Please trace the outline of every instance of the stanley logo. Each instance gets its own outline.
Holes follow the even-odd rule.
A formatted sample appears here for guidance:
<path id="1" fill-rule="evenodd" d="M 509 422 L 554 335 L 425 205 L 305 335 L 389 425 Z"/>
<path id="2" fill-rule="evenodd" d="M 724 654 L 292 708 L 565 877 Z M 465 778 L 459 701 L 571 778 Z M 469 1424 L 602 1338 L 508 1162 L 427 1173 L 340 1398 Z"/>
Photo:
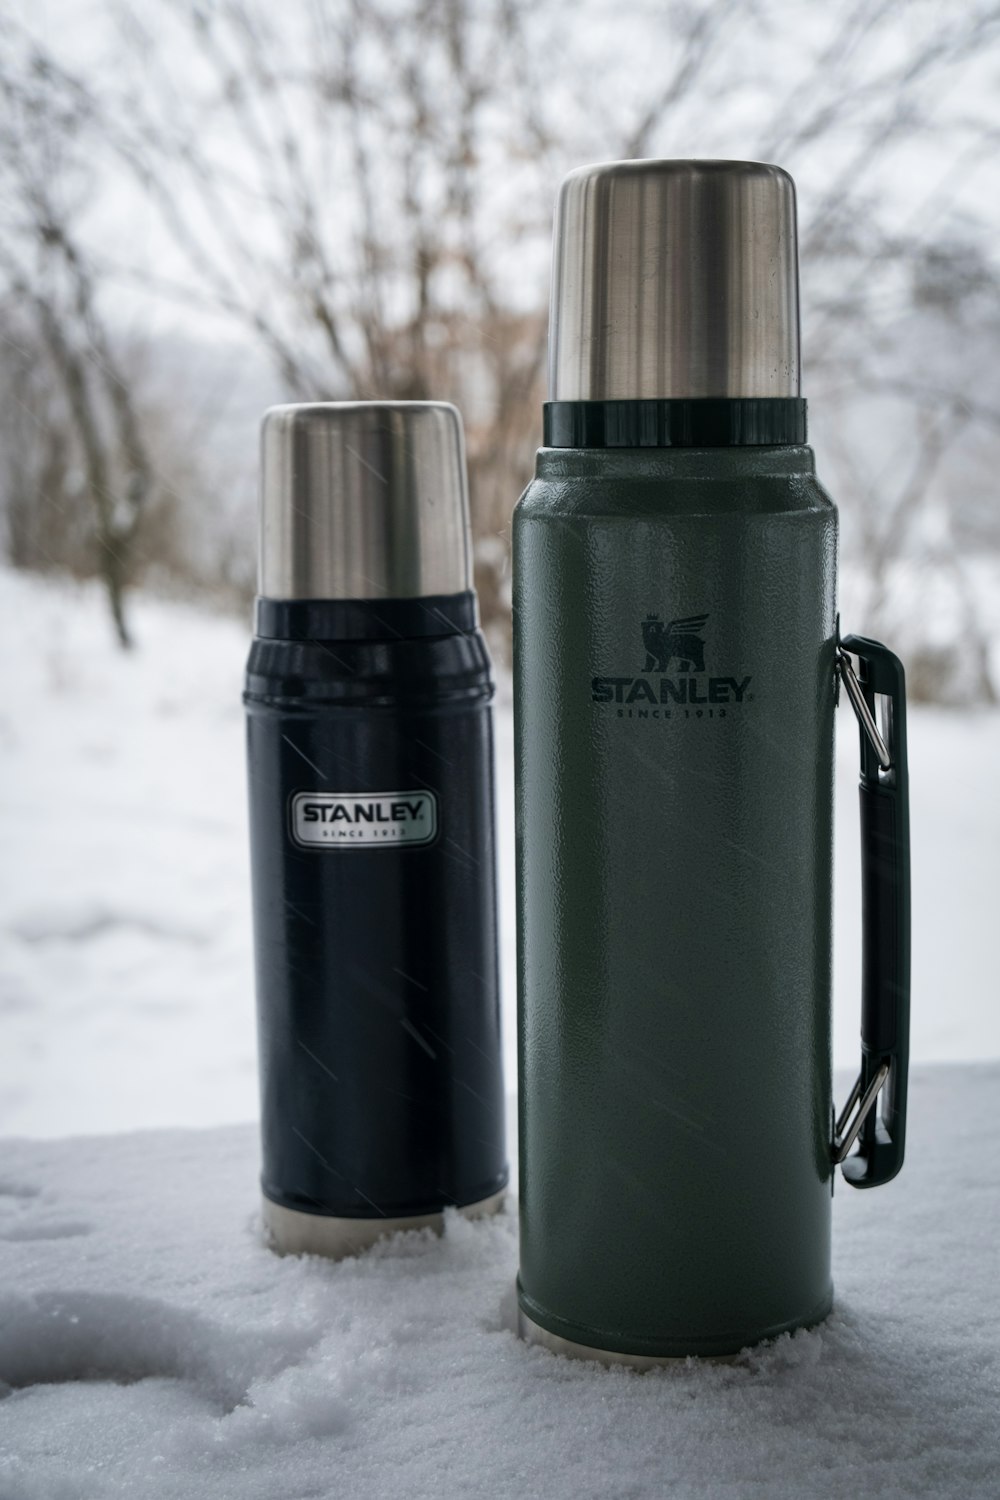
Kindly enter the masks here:
<path id="1" fill-rule="evenodd" d="M 704 627 L 709 617 L 705 614 L 682 616 L 665 623 L 654 613 L 641 621 L 641 634 L 645 655 L 642 676 L 604 676 L 592 678 L 592 702 L 602 705 L 617 705 L 618 717 L 664 719 L 675 717 L 725 718 L 729 709 L 752 700 L 750 675 L 706 675 Z"/>
<path id="2" fill-rule="evenodd" d="M 668 672 L 671 660 L 676 658 L 680 672 L 704 672 L 704 641 L 700 635 L 708 616 L 702 615 L 673 620 L 665 627 L 656 614 L 649 614 L 642 623 L 642 636 L 646 651 L 645 671 Z"/>
<path id="3" fill-rule="evenodd" d="M 299 845 L 312 848 L 354 848 L 363 846 L 416 845 L 431 843 L 437 831 L 436 799 L 431 791 L 421 791 L 369 794 L 310 792 L 294 793 L 290 801 L 289 819 L 292 838 Z"/>

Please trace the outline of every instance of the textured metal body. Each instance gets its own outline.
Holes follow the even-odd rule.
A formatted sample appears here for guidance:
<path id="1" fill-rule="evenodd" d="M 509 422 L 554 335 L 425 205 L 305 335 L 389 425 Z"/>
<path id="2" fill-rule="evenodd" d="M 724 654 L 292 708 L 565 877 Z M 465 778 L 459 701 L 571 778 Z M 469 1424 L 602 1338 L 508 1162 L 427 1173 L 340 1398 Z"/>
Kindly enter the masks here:
<path id="1" fill-rule="evenodd" d="M 799 327 L 795 191 L 792 179 L 777 166 L 751 162 L 637 160 L 582 167 L 563 180 L 556 208 L 549 355 L 549 396 L 552 401 L 732 397 L 787 397 L 799 394 Z"/>
<path id="2" fill-rule="evenodd" d="M 268 411 L 262 423 L 259 594 L 272 599 L 388 599 L 458 593 L 472 586 L 464 439 L 460 414 L 446 402 L 355 402 L 278 406 Z"/>
<path id="3" fill-rule="evenodd" d="M 317 638 L 255 638 L 247 670 L 248 765 L 262 1104 L 263 1190 L 270 1202 L 300 1214 L 369 1221 L 361 1235 L 373 1239 L 386 1221 L 438 1214 L 445 1206 L 477 1204 L 502 1189 L 506 1175 L 497 960 L 490 663 L 470 595 L 456 602 L 470 628 L 447 627 L 443 600 L 436 634 L 427 634 L 424 601 L 396 601 L 390 621 L 383 603 L 352 606 L 353 638 L 333 631 L 344 610 L 329 604 L 331 625 Z M 434 810 L 427 832 L 409 844 L 392 841 L 401 829 L 392 819 L 408 807 Z M 297 603 L 276 613 L 289 635 L 317 624 L 317 606 Z M 357 1237 L 332 1235 L 322 1223 L 306 1246 L 299 1221 L 295 1246 L 327 1254 L 332 1241 L 355 1250 Z M 314 816 L 304 843 L 296 811 L 303 799 Z M 328 810 L 345 808 L 341 821 L 324 822 Z"/>
<path id="4" fill-rule="evenodd" d="M 830 1004 L 836 510 L 817 482 L 808 447 L 543 451 L 513 520 L 519 954 L 521 1310 L 534 1324 L 576 1345 L 641 1356 L 718 1355 L 822 1317 L 830 1306 L 831 1093 Z"/>

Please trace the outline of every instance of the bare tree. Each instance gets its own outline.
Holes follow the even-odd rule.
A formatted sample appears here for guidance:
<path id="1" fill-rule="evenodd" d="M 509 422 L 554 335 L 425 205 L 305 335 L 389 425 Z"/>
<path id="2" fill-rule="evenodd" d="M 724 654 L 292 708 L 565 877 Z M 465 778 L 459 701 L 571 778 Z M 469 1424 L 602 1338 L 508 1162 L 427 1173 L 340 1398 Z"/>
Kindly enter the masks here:
<path id="1" fill-rule="evenodd" d="M 539 237 L 548 216 L 548 193 L 540 190 L 534 163 L 548 144 L 516 62 L 526 51 L 521 10 L 516 0 L 414 0 L 404 20 L 388 0 L 350 0 L 336 9 L 303 4 L 292 21 L 251 0 L 185 11 L 181 20 L 199 63 L 197 103 L 179 85 L 171 63 L 181 52 L 160 46 L 152 22 L 129 12 L 120 19 L 129 48 L 148 59 L 139 87 L 93 101 L 106 140 L 155 204 L 199 291 L 246 329 L 274 362 L 291 396 L 300 399 L 455 399 L 466 413 L 473 487 L 477 577 L 485 617 L 491 621 L 506 610 L 506 546 L 497 540 L 509 516 L 511 474 L 526 475 L 540 400 L 545 323 L 537 295 L 526 308 L 510 297 L 509 257 L 520 238 Z M 514 158 L 525 163 L 530 188 L 519 206 L 522 224 L 488 218 L 483 206 Z M 214 152 L 218 141 L 240 142 L 225 163 Z M 156 19 L 168 29 L 178 18 L 163 5 Z"/>
<path id="2" fill-rule="evenodd" d="M 74 141 L 92 124 L 82 92 L 60 87 L 61 79 L 41 56 L 27 56 L 21 69 L 9 67 L 9 55 L 0 62 L 0 163 L 9 215 L 0 244 L 0 270 L 10 295 L 32 319 L 64 398 L 83 457 L 101 576 L 105 584 L 118 637 L 123 647 L 131 644 L 123 605 L 129 558 L 138 523 L 153 486 L 153 475 L 129 383 L 121 370 L 98 303 L 95 269 L 76 231 L 84 189 L 74 158 Z"/>
<path id="3" fill-rule="evenodd" d="M 870 570 L 869 611 L 883 610 L 895 587 L 894 558 L 918 536 L 914 519 L 931 505 L 948 512 L 935 566 L 958 580 L 962 497 L 949 481 L 970 433 L 995 435 L 992 394 L 972 403 L 960 368 L 942 369 L 935 391 L 903 388 L 911 359 L 899 331 L 920 315 L 912 268 L 935 250 L 967 183 L 995 153 L 997 131 L 977 96 L 955 87 L 997 52 L 1000 10 L 994 0 L 960 0 L 954 7 L 859 0 L 835 10 L 814 6 L 816 25 L 796 34 L 789 0 L 672 0 L 616 12 L 599 4 L 570 7 L 567 0 L 301 0 L 277 9 L 258 0 L 150 0 L 142 9 L 104 0 L 118 37 L 118 66 L 81 75 L 44 54 L 45 88 L 75 110 L 101 172 L 153 208 L 171 254 L 152 264 L 78 233 L 78 221 L 46 211 L 27 239 L 60 274 L 64 331 L 108 327 L 104 290 L 127 285 L 224 317 L 268 359 L 292 399 L 445 397 L 461 403 L 469 436 L 478 585 L 486 618 L 503 626 L 508 605 L 506 533 L 513 499 L 529 472 L 543 390 L 547 242 L 553 189 L 565 169 L 594 156 L 723 153 L 782 159 L 805 184 L 801 221 L 807 293 L 804 322 L 818 435 L 835 461 L 845 510 L 858 518 L 855 566 Z M 877 444 L 869 409 L 891 395 L 902 448 L 916 444 L 915 478 L 904 460 L 877 539 L 867 534 L 868 468 L 835 429 L 842 420 L 868 453 Z M 946 169 L 920 174 L 907 217 L 892 209 L 896 162 L 944 140 Z M 111 340 L 86 336 L 87 375 L 113 367 Z M 964 292 L 952 276 L 956 300 L 935 335 L 958 342 Z M 992 693 L 983 621 L 967 625 L 981 645 L 980 697 Z M 109 407 L 98 429 L 130 453 L 126 428 Z M 996 262 L 983 259 L 978 293 L 996 298 Z M 35 265 L 20 283 L 27 296 L 39 294 Z M 927 413 L 962 413 L 939 428 Z"/>
<path id="4" fill-rule="evenodd" d="M 70 419 L 63 396 L 53 381 L 33 322 L 9 298 L 0 307 L 0 491 L 4 523 L 6 556 L 18 567 L 36 569 L 71 567 L 89 550 L 89 511 L 74 502 L 76 459 Z"/>

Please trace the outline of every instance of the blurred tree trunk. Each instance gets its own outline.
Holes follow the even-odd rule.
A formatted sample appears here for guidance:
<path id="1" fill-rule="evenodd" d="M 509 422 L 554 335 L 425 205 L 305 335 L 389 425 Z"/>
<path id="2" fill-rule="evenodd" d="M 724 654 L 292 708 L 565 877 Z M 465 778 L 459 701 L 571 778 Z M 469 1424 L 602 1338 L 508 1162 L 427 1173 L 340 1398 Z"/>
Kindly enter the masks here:
<path id="1" fill-rule="evenodd" d="M 97 273 L 74 230 L 69 157 L 88 111 L 59 91 L 44 69 L 19 77 L 0 69 L 0 98 L 8 109 L 0 140 L 0 171 L 15 189 L 20 244 L 0 241 L 0 266 L 10 290 L 33 319 L 48 356 L 48 365 L 60 386 L 83 460 L 91 505 L 98 570 L 105 587 L 117 638 L 124 649 L 133 644 L 126 619 L 125 596 L 132 548 L 140 518 L 153 489 L 154 475 L 130 384 L 117 359 L 98 304 Z"/>

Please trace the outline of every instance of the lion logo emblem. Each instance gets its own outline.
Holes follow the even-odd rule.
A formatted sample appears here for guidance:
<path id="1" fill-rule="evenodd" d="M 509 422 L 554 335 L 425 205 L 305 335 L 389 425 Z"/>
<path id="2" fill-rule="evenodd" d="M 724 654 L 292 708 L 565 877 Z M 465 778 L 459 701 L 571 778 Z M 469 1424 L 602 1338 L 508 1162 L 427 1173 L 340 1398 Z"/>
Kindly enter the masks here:
<path id="1" fill-rule="evenodd" d="M 700 634 L 708 618 L 708 614 L 679 618 L 665 623 L 652 613 L 642 621 L 642 639 L 647 652 L 643 671 L 667 673 L 672 659 L 677 659 L 679 672 L 704 672 L 704 641 Z"/>

